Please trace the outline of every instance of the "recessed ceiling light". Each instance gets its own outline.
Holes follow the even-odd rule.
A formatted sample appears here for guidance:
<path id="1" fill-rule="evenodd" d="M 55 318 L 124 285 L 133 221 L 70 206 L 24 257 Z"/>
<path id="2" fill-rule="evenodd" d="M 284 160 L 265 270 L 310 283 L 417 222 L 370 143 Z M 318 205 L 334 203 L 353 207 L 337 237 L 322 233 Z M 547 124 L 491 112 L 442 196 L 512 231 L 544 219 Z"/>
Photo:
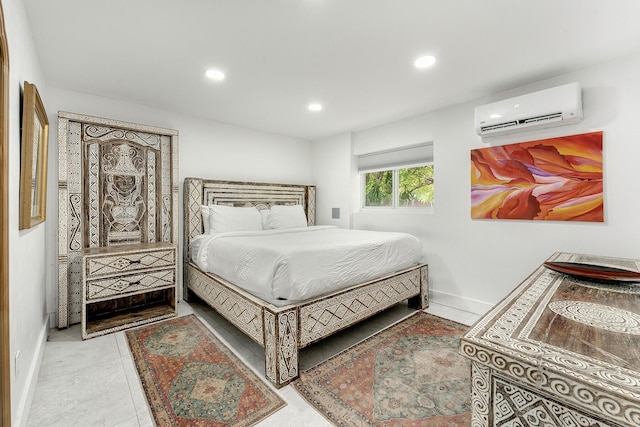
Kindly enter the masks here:
<path id="1" fill-rule="evenodd" d="M 210 69 L 206 71 L 205 75 L 212 80 L 221 81 L 225 79 L 225 73 L 220 70 L 216 69 Z"/>
<path id="2" fill-rule="evenodd" d="M 311 111 L 318 112 L 316 111 L 320 111 L 324 108 L 323 107 L 321 104 L 317 103 L 310 103 L 307 108 Z"/>
<path id="3" fill-rule="evenodd" d="M 423 69 L 428 68 L 434 65 L 436 61 L 436 57 L 429 55 L 425 56 L 423 56 L 416 59 L 414 63 L 415 67 L 419 69 Z"/>

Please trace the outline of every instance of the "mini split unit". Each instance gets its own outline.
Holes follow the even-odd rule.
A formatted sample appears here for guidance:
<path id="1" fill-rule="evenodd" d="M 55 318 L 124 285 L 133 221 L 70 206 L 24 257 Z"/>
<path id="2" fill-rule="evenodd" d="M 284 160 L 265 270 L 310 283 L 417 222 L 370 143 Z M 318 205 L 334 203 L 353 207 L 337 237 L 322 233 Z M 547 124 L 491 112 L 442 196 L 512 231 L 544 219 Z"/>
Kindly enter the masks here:
<path id="1" fill-rule="evenodd" d="M 548 127 L 559 126 L 578 122 L 582 120 L 582 105 L 581 88 L 578 82 L 568 84 L 515 97 L 476 107 L 475 112 L 475 126 L 477 134 L 481 136 L 491 136 Z"/>

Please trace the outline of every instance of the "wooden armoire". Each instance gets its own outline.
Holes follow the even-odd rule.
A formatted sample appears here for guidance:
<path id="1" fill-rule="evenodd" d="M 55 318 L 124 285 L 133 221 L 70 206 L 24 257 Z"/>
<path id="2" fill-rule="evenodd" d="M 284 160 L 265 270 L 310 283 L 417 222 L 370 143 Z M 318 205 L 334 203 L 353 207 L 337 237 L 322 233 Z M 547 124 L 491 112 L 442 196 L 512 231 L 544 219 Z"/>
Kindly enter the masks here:
<path id="1" fill-rule="evenodd" d="M 58 306 L 58 328 L 81 322 L 83 339 L 170 317 L 175 316 L 177 298 L 178 184 L 177 153 L 178 131 L 73 113 L 58 112 L 59 171 Z"/>

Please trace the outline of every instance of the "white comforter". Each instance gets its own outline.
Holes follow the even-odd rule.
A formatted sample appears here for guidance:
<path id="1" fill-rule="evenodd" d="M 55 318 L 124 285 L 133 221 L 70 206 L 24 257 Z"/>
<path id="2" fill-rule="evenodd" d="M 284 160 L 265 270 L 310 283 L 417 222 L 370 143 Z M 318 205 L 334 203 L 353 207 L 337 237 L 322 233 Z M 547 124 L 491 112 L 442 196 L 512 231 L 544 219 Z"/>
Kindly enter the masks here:
<path id="1" fill-rule="evenodd" d="M 267 301 L 279 305 L 285 302 L 296 302 L 380 277 L 419 264 L 422 255 L 421 244 L 417 237 L 404 233 L 382 232 L 342 229 L 331 226 L 314 226 L 281 230 L 241 231 L 199 236 L 192 241 L 191 252 L 193 261 L 204 271 L 213 273 Z"/>

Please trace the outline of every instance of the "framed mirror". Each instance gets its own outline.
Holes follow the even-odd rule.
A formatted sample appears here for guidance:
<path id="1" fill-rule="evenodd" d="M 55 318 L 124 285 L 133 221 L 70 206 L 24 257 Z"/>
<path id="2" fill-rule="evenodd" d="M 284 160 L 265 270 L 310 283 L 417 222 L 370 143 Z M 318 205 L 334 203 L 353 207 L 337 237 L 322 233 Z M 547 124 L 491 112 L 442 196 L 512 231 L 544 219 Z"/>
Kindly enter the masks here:
<path id="1" fill-rule="evenodd" d="M 24 86 L 22 121 L 22 134 L 20 192 L 20 209 L 19 230 L 30 228 L 44 221 L 46 212 L 46 182 L 47 168 L 48 122 L 45 110 L 35 85 L 25 81 Z"/>

